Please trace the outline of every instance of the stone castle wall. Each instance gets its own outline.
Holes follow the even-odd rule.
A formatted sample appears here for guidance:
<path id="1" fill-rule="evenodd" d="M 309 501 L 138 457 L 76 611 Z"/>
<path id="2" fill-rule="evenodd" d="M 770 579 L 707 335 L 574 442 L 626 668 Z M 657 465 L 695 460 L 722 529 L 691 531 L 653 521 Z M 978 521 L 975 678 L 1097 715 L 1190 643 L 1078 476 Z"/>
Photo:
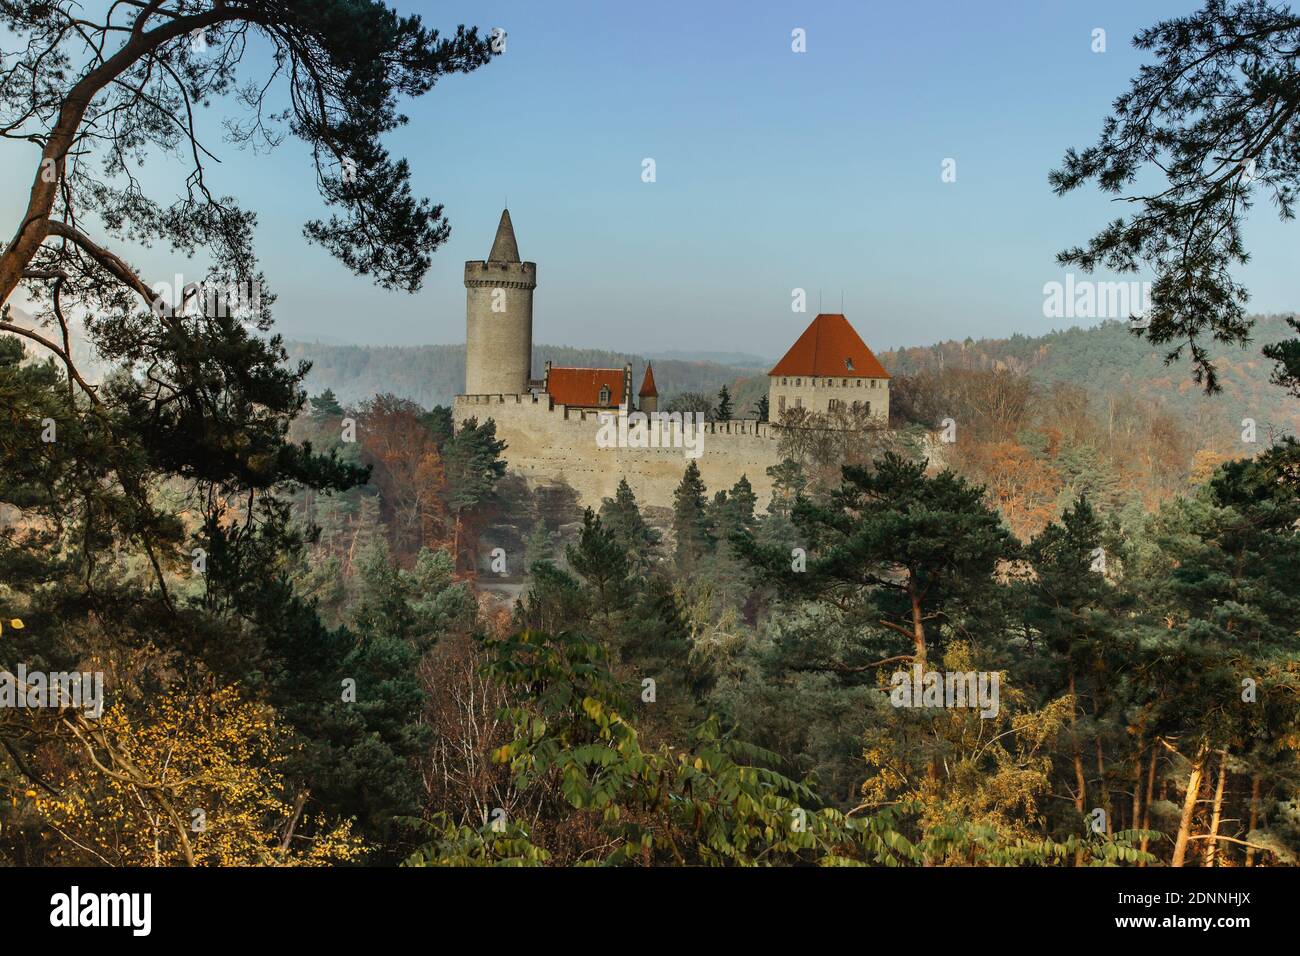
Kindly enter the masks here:
<path id="1" fill-rule="evenodd" d="M 836 400 L 849 407 L 856 401 L 870 404 L 871 415 L 887 422 L 889 417 L 889 379 L 849 377 L 843 378 L 780 376 L 769 376 L 769 417 L 778 420 L 782 411 L 781 399 L 785 398 L 785 409 L 801 406 L 817 413 L 827 413 L 830 400 Z"/>
<path id="2" fill-rule="evenodd" d="M 600 448 L 596 440 L 602 424 L 598 412 L 554 404 L 547 395 L 480 394 L 456 396 L 453 415 L 457 425 L 470 417 L 495 420 L 498 438 L 508 443 L 503 455 L 511 470 L 532 483 L 559 480 L 575 488 L 583 505 L 599 508 L 602 498 L 614 496 L 620 478 L 626 478 L 640 505 L 669 507 L 689 461 L 684 448 Z M 704 423 L 700 455 L 695 459 L 710 498 L 719 490 L 729 490 L 744 474 L 756 493 L 759 510 L 765 510 L 772 496 L 772 481 L 765 469 L 780 462 L 777 426 L 752 420 Z"/>

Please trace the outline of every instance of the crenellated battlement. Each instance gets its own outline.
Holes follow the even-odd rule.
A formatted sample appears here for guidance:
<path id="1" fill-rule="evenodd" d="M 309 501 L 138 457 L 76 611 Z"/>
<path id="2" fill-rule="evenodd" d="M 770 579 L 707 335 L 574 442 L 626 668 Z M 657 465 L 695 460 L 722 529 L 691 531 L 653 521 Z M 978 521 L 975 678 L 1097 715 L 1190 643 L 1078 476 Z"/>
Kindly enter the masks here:
<path id="1" fill-rule="evenodd" d="M 536 264 L 532 262 L 498 262 L 478 260 L 465 261 L 464 280 L 466 286 L 472 288 L 490 287 L 495 288 L 514 288 L 531 290 L 536 288 L 537 282 Z"/>

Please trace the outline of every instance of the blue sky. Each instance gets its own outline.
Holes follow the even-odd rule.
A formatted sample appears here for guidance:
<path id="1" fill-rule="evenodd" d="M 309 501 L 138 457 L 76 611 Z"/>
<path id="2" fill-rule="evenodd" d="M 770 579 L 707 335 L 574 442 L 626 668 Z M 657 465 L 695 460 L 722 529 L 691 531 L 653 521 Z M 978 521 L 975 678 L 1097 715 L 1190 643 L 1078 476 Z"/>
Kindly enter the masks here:
<path id="1" fill-rule="evenodd" d="M 742 350 L 775 357 L 785 350 L 817 310 L 844 311 L 873 348 L 1025 332 L 1033 335 L 1070 322 L 1043 317 L 1043 284 L 1063 277 L 1053 258 L 1061 247 L 1083 241 L 1118 210 L 1095 191 L 1056 199 L 1045 178 L 1068 146 L 1087 146 L 1141 60 L 1128 41 L 1143 25 L 1196 8 L 1188 2 L 926 2 L 566 2 L 398 4 L 443 29 L 463 22 L 507 30 L 507 53 L 476 73 L 449 78 L 423 99 L 405 105 L 412 122 L 389 140 L 393 152 L 411 159 L 416 190 L 445 205 L 453 232 L 416 297 L 377 290 L 301 238 L 301 223 L 321 212 L 300 144 L 291 140 L 268 159 L 220 144 L 216 183 L 259 213 L 258 248 L 277 301 L 277 327 L 288 337 L 382 344 L 460 342 L 464 335 L 463 261 L 485 256 L 507 195 L 522 254 L 538 263 L 535 341 L 634 350 Z M 1261 202 L 1246 233 L 1254 260 L 1243 272 L 1258 312 L 1297 309 L 1293 275 L 1300 227 L 1279 223 L 1272 208 Z M 9 145 L 0 156 L 11 182 L 29 182 L 35 148 Z M 163 279 L 185 266 L 157 251 L 130 250 L 131 261 Z M 808 291 L 809 314 L 792 314 L 789 297 L 796 286 Z M 12 220 L 27 189 L 9 190 L 0 211 Z M 173 183 L 176 175 L 159 162 L 145 182 Z M 1107 52 L 1092 53 L 1092 29 L 1107 30 Z M 794 28 L 806 30 L 807 53 L 790 51 Z M 642 159 L 655 159 L 657 182 L 641 182 Z M 941 182 L 943 159 L 956 159 L 957 182 Z"/>

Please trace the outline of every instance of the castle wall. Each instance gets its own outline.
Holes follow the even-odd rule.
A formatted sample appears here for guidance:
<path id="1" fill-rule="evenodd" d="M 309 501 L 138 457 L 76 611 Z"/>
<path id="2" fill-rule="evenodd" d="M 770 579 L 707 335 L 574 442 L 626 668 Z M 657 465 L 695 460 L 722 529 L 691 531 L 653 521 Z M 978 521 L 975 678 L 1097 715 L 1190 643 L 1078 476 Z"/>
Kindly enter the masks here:
<path id="1" fill-rule="evenodd" d="M 638 448 L 620 447 L 600 448 L 596 439 L 602 425 L 599 412 L 553 405 L 547 395 L 458 395 L 454 404 L 454 420 L 458 424 L 471 417 L 496 421 L 498 437 L 509 445 L 503 454 L 512 471 L 531 481 L 561 480 L 575 488 L 583 505 L 599 508 L 603 498 L 614 496 L 620 478 L 626 478 L 640 505 L 671 507 L 675 491 L 690 460 L 682 447 Z M 699 457 L 694 459 L 711 498 L 717 490 L 729 490 L 744 474 L 757 496 L 759 510 L 764 510 L 770 502 L 773 484 L 765 469 L 780 462 L 776 426 L 751 420 L 704 423 Z"/>
<path id="2" fill-rule="evenodd" d="M 850 408 L 854 401 L 869 402 L 872 415 L 888 421 L 889 411 L 889 379 L 882 379 L 854 377 L 842 378 L 779 376 L 769 376 L 769 418 L 779 420 L 782 409 L 780 400 L 784 397 L 786 409 L 801 406 L 817 413 L 827 413 L 830 400 L 839 400 Z"/>

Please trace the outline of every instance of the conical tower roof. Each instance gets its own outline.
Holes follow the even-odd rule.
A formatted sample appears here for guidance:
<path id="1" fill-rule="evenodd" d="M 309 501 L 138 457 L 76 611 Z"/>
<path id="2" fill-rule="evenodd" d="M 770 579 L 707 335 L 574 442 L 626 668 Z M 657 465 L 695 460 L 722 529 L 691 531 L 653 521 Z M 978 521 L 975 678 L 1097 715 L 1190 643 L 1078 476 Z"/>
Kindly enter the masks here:
<path id="1" fill-rule="evenodd" d="M 638 393 L 639 397 L 657 397 L 658 394 L 653 375 L 652 365 L 648 361 L 642 385 Z"/>
<path id="2" fill-rule="evenodd" d="M 520 262 L 520 257 L 510 215 L 507 208 L 502 215 L 491 250 L 488 261 L 514 263 Z"/>

